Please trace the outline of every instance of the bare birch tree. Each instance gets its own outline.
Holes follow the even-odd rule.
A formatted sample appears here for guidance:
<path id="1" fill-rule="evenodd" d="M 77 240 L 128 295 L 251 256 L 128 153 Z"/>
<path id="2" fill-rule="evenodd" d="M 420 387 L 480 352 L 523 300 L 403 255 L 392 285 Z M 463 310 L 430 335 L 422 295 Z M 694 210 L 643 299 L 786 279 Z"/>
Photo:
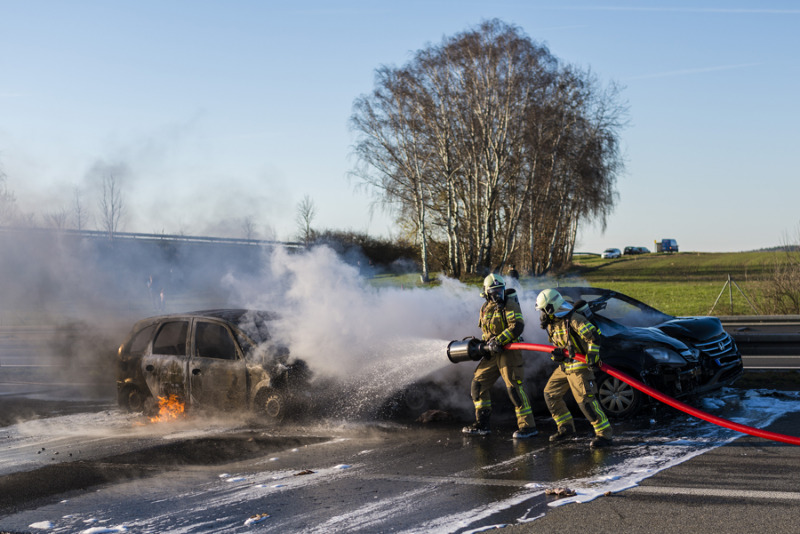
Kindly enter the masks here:
<path id="1" fill-rule="evenodd" d="M 100 208 L 102 229 L 108 234 L 109 239 L 113 239 L 115 233 L 119 231 L 122 218 L 125 211 L 125 206 L 120 187 L 114 172 L 108 171 L 103 175 L 102 182 L 102 194 L 99 203 Z"/>
<path id="2" fill-rule="evenodd" d="M 312 223 L 316 215 L 317 207 L 309 195 L 305 195 L 302 201 L 296 206 L 296 223 L 298 227 L 298 235 L 300 240 L 307 246 L 313 241 L 314 233 L 312 227 Z"/>
<path id="3" fill-rule="evenodd" d="M 576 68 L 562 67 L 546 48 L 533 42 L 518 29 L 494 19 L 418 52 L 409 64 L 401 68 L 380 67 L 373 92 L 356 100 L 351 122 L 359 137 L 354 149 L 362 166 L 357 174 L 363 186 L 370 187 L 401 218 L 410 218 L 415 228 L 425 277 L 427 273 L 428 240 L 447 242 L 447 257 L 440 260 L 451 274 L 480 273 L 501 269 L 513 256 L 517 264 L 539 272 L 570 260 L 579 222 L 604 218 L 613 205 L 615 176 L 622 167 L 616 147 L 619 109 L 612 95 L 600 92 L 592 77 Z"/>
<path id="4" fill-rule="evenodd" d="M 0 225 L 8 225 L 12 223 L 16 214 L 16 198 L 12 191 L 9 190 L 7 184 L 7 178 L 4 172 L 0 168 Z"/>

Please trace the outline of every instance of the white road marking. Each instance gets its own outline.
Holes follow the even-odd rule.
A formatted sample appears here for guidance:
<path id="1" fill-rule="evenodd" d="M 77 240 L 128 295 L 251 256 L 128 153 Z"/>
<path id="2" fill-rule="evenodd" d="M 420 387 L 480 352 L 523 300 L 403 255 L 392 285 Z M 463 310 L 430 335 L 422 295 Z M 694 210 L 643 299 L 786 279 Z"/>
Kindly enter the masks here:
<path id="1" fill-rule="evenodd" d="M 741 490 L 704 488 L 671 487 L 669 486 L 646 486 L 639 486 L 628 491 L 635 493 L 641 493 L 671 495 L 686 495 L 716 497 L 727 497 L 745 499 L 758 499 L 779 500 L 800 501 L 800 492 L 767 491 L 765 490 Z"/>

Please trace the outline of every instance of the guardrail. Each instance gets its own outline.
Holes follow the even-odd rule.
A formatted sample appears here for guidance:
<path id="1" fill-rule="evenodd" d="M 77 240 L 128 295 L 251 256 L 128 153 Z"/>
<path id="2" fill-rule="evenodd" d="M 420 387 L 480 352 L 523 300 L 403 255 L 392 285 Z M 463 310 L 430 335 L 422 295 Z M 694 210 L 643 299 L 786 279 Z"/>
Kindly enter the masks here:
<path id="1" fill-rule="evenodd" d="M 720 319 L 725 329 L 735 340 L 743 356 L 751 355 L 770 356 L 800 356 L 800 315 L 771 315 L 767 316 L 721 316 Z"/>

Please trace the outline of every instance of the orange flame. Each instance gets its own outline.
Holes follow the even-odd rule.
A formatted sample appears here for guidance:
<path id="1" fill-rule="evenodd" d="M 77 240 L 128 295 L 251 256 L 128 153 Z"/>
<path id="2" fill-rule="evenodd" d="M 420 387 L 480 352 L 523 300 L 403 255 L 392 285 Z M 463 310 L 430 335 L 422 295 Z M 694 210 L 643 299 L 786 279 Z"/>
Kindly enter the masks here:
<path id="1" fill-rule="evenodd" d="M 150 418 L 150 422 L 164 422 L 174 420 L 184 416 L 185 409 L 185 405 L 177 395 L 171 395 L 167 397 L 158 396 L 159 408 L 158 415 Z"/>

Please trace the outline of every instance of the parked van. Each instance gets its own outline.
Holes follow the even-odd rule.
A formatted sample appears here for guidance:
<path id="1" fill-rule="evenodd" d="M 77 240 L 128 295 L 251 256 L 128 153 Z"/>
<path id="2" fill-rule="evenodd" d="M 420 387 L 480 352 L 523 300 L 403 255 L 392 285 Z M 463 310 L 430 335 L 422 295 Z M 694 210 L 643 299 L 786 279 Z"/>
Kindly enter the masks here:
<path id="1" fill-rule="evenodd" d="M 656 252 L 678 252 L 678 245 L 676 239 L 663 239 L 659 242 L 658 240 L 656 243 Z"/>

